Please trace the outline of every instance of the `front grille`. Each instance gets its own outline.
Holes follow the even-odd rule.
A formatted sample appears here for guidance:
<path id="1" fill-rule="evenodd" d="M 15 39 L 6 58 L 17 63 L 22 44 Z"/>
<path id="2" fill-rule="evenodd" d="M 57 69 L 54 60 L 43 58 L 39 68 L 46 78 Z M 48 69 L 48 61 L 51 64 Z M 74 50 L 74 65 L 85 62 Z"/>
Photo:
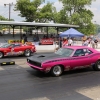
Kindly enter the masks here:
<path id="1" fill-rule="evenodd" d="M 41 63 L 35 62 L 36 61 L 32 61 L 28 59 L 27 58 L 27 62 L 35 66 L 40 67 L 41 67 Z"/>

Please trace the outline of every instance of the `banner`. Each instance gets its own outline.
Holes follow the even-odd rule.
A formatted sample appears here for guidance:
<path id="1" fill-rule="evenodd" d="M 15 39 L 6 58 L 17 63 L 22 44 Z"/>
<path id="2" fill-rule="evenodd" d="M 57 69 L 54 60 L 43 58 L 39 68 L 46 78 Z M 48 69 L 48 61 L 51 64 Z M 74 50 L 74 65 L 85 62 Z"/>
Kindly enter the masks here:
<path id="1" fill-rule="evenodd" d="M 24 40 L 8 40 L 9 45 L 11 43 L 20 43 L 24 44 Z"/>
<path id="2" fill-rule="evenodd" d="M 53 45 L 54 40 L 50 38 L 46 39 L 41 39 L 40 42 L 41 45 Z"/>

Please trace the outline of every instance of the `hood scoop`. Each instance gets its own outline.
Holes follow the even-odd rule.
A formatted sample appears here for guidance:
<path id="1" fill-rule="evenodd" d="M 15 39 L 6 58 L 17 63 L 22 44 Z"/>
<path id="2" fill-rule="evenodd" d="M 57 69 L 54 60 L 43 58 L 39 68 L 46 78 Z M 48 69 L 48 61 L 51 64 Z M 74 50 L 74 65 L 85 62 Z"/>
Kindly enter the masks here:
<path id="1" fill-rule="evenodd" d="M 46 57 L 43 55 L 41 55 L 37 58 L 42 57 Z"/>

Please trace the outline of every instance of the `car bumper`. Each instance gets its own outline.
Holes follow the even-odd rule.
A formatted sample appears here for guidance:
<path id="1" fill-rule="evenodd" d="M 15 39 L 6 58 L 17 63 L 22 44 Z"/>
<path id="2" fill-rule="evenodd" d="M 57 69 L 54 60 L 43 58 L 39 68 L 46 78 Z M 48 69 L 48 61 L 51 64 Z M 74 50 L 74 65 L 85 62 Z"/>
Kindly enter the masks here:
<path id="1" fill-rule="evenodd" d="M 32 68 L 40 71 L 44 71 L 44 69 L 33 65 L 27 62 L 28 65 Z"/>

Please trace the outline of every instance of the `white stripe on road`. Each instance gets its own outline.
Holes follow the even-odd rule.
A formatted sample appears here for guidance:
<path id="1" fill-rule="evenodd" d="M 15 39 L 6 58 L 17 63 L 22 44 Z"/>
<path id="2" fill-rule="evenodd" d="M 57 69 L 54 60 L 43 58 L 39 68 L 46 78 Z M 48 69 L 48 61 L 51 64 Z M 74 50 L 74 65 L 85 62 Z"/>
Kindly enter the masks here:
<path id="1" fill-rule="evenodd" d="M 87 97 L 92 99 L 93 100 L 100 100 L 100 86 L 95 86 L 97 87 L 84 88 L 77 90 L 76 91 L 81 94 Z"/>
<path id="2" fill-rule="evenodd" d="M 40 97 L 42 98 L 38 98 L 26 99 L 24 100 L 51 100 L 46 97 Z"/>
<path id="3" fill-rule="evenodd" d="M 0 70 L 4 70 L 4 68 L 0 67 Z"/>

